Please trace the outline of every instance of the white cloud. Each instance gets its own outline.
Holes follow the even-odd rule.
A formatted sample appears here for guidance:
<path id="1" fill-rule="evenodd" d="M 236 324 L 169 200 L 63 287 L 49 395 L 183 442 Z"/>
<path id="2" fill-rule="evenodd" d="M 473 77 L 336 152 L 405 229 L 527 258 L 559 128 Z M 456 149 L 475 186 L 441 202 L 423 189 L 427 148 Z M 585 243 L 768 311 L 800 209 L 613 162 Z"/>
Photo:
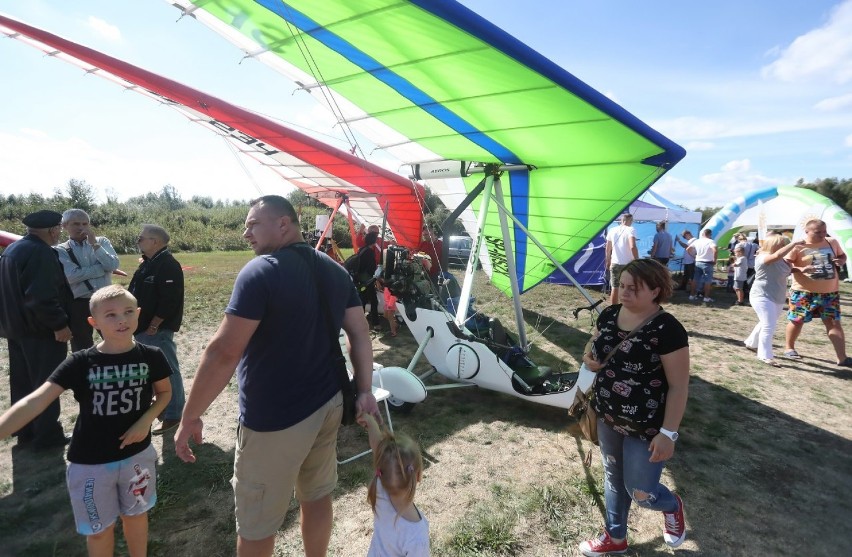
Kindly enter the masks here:
<path id="1" fill-rule="evenodd" d="M 822 111 L 837 111 L 848 107 L 852 107 L 852 93 L 849 94 L 833 97 L 821 100 L 813 107 L 816 109 Z"/>
<path id="2" fill-rule="evenodd" d="M 852 147 L 852 134 L 851 134 L 845 137 L 844 144 L 846 147 Z"/>
<path id="3" fill-rule="evenodd" d="M 828 81 L 842 84 L 852 80 L 852 0 L 847 0 L 834 9 L 825 25 L 810 31 L 798 37 L 788 46 L 782 49 L 779 58 L 761 70 L 763 77 L 792 82 L 814 79 L 827 79 Z"/>
<path id="4" fill-rule="evenodd" d="M 746 172 L 751 169 L 751 164 L 749 159 L 745 159 L 741 160 L 737 160 L 731 161 L 727 163 L 722 166 L 722 171 L 726 173 L 739 173 Z"/>
<path id="5" fill-rule="evenodd" d="M 715 149 L 716 145 L 712 142 L 693 141 L 686 143 L 685 148 L 687 152 L 704 151 L 709 151 Z"/>
<path id="6" fill-rule="evenodd" d="M 714 138 L 726 135 L 728 131 L 728 127 L 724 124 L 718 121 L 704 118 L 692 117 L 682 117 L 671 120 L 654 122 L 653 126 L 665 135 L 677 139 L 703 139 Z"/>
<path id="7" fill-rule="evenodd" d="M 118 27 L 94 16 L 89 16 L 87 20 L 87 25 L 99 35 L 111 41 L 117 41 L 121 40 L 121 33 Z"/>
<path id="8" fill-rule="evenodd" d="M 59 138 L 42 133 L 38 138 L 28 134 L 10 134 L 0 131 L 0 168 L 4 169 L 2 182 L 4 194 L 18 194 L 37 193 L 49 196 L 57 189 L 63 189 L 70 178 L 83 179 L 92 186 L 99 200 L 104 201 L 107 192 L 121 200 L 151 191 L 158 192 L 166 183 L 175 186 L 182 198 L 187 200 L 194 196 L 208 196 L 214 199 L 245 199 L 256 197 L 260 193 L 285 193 L 294 189 L 270 169 L 247 159 L 241 164 L 224 148 L 218 150 L 214 145 L 206 158 L 194 156 L 173 160 L 162 160 L 143 152 L 116 155 L 77 137 Z M 144 169 L 143 173 L 128 169 Z"/>

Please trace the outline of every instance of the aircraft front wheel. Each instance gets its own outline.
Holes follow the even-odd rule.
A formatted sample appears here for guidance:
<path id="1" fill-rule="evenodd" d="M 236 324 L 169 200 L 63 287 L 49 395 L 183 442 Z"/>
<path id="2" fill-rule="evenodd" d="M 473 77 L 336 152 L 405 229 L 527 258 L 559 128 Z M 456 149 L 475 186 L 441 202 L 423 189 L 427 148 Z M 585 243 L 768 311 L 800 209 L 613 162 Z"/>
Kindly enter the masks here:
<path id="1" fill-rule="evenodd" d="M 413 409 L 416 405 L 416 403 L 406 402 L 400 399 L 391 396 L 386 400 L 389 406 L 391 411 L 396 414 L 405 415 L 410 414 Z"/>

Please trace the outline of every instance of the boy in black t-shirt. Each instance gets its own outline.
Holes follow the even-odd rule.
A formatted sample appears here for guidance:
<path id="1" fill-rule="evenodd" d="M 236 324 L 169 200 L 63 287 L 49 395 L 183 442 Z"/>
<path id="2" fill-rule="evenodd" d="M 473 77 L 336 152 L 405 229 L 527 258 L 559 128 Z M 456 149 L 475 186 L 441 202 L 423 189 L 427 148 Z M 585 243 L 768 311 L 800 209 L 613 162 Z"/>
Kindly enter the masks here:
<path id="1" fill-rule="evenodd" d="M 73 353 L 53 373 L 44 384 L 0 416 L 0 440 L 7 437 L 31 421 L 67 389 L 71 389 L 80 407 L 68 455 L 67 483 L 78 532 L 86 536 L 89 555 L 113 554 L 115 520 L 121 515 L 124 534 L 131 557 L 145 555 L 147 551 L 148 511 L 156 502 L 156 452 L 151 444 L 150 425 L 165 408 L 171 396 L 170 377 L 172 371 L 160 349 L 135 343 L 133 335 L 137 327 L 139 311 L 136 299 L 120 285 L 111 285 L 95 292 L 91 298 L 89 323 L 100 332 L 104 340 L 94 347 Z"/>

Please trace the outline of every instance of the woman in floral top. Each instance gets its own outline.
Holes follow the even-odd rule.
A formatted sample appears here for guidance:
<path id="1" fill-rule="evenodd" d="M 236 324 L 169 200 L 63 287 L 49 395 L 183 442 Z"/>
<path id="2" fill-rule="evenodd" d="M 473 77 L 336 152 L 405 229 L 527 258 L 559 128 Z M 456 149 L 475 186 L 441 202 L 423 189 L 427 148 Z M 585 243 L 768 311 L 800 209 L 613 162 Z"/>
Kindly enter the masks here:
<path id="1" fill-rule="evenodd" d="M 591 351 L 584 355 L 584 362 L 589 369 L 598 372 L 594 384 L 594 406 L 598 416 L 598 433 L 605 474 L 606 527 L 599 537 L 581 543 L 580 550 L 584 555 L 594 557 L 608 553 L 624 553 L 627 549 L 627 519 L 631 503 L 664 513 L 664 540 L 670 547 L 678 547 L 686 537 L 682 500 L 659 482 L 665 462 L 673 456 L 678 429 L 686 406 L 689 376 L 689 356 L 688 337 L 684 327 L 670 314 L 661 311 L 661 306 L 672 294 L 672 280 L 668 269 L 650 258 L 631 261 L 621 273 L 619 298 L 621 303 L 609 307 L 600 314 Z M 613 355 L 602 366 L 601 362 L 615 348 Z M 628 334 L 644 323 L 628 340 Z"/>

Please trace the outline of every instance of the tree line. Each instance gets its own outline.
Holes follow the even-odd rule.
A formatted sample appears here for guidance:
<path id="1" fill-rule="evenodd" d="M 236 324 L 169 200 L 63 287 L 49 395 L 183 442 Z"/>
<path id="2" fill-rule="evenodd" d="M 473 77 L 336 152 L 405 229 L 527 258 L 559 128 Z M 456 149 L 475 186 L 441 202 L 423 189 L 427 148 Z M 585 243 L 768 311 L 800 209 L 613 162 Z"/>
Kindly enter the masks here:
<path id="1" fill-rule="evenodd" d="M 157 193 L 147 193 L 121 202 L 109 195 L 105 203 L 98 203 L 92 186 L 84 180 L 70 179 L 63 189 L 57 188 L 51 197 L 38 194 L 15 195 L 0 195 L 0 230 L 21 234 L 25 232 L 21 219 L 29 213 L 45 208 L 61 212 L 69 208 L 81 208 L 89 214 L 93 225 L 99 235 L 108 237 L 119 254 L 136 253 L 136 239 L 143 223 L 162 225 L 172 237 L 171 246 L 174 251 L 191 251 L 195 252 L 245 250 L 248 246 L 242 236 L 245 218 L 249 208 L 249 200 L 225 202 L 208 197 L 196 196 L 184 201 L 174 186 L 166 185 Z M 852 215 L 852 179 L 825 178 L 809 183 L 799 180 L 796 185 L 810 189 L 828 198 Z M 300 190 L 295 190 L 286 196 L 300 213 L 302 225 L 306 232 L 313 231 L 316 215 L 331 213 L 329 208 Z M 450 213 L 439 199 L 426 188 L 426 224 L 437 230 Z M 333 222 L 332 237 L 341 248 L 351 248 L 352 244 L 347 219 L 339 214 Z M 702 221 L 706 221 L 722 207 L 703 207 L 694 209 L 702 212 Z M 449 235 L 464 233 L 457 222 L 444 232 Z"/>
<path id="2" fill-rule="evenodd" d="M 20 234 L 26 233 L 21 219 L 28 214 L 45 208 L 60 212 L 70 208 L 79 208 L 86 211 L 97 234 L 108 237 L 119 254 L 137 253 L 136 240 L 142 224 L 156 224 L 165 228 L 171 236 L 170 246 L 175 251 L 187 251 L 196 252 L 246 250 L 248 246 L 242 235 L 250 200 L 225 202 L 208 197 L 196 196 L 184 201 L 175 187 L 166 184 L 158 193 L 147 193 L 121 202 L 109 195 L 105 203 L 98 203 L 93 187 L 84 180 L 70 179 L 63 189 L 57 188 L 51 197 L 33 193 L 24 195 L 0 195 L 0 230 Z M 312 233 L 317 214 L 327 215 L 332 212 L 328 207 L 300 190 L 294 190 L 286 196 L 299 213 L 304 231 Z M 438 198 L 427 191 L 425 202 L 427 207 L 426 222 L 431 226 L 437 226 L 450 214 Z M 333 221 L 332 237 L 340 248 L 351 248 L 352 244 L 348 222 L 345 216 L 338 214 Z M 455 226 L 450 233 L 457 233 L 461 227 Z"/>

